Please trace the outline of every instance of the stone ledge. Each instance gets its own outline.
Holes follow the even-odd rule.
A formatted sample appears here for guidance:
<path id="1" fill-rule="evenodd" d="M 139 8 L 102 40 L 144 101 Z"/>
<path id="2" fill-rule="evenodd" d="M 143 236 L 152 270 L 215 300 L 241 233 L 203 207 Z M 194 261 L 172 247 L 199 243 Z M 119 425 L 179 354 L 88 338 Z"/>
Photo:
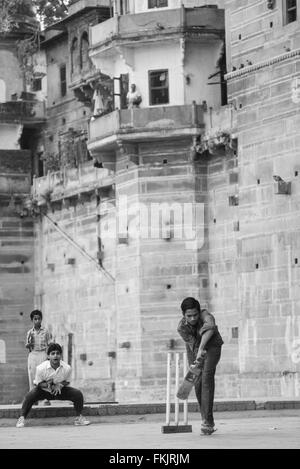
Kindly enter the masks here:
<path id="1" fill-rule="evenodd" d="M 300 49 L 296 49 L 291 51 L 290 51 L 272 58 L 243 68 L 239 70 L 232 72 L 229 73 L 225 75 L 225 80 L 229 81 L 233 79 L 238 78 L 250 73 L 255 72 L 259 70 L 270 66 L 283 61 L 288 60 L 294 57 L 300 56 Z"/>
<path id="2" fill-rule="evenodd" d="M 84 412 L 86 416 L 105 416 L 128 415 L 165 414 L 165 404 L 161 403 L 154 404 L 96 404 L 86 405 Z M 246 400 L 233 400 L 229 401 L 216 401 L 214 405 L 215 412 L 225 412 L 244 411 L 265 410 L 300 409 L 300 400 L 268 400 L 264 401 Z M 71 417 L 75 415 L 72 404 L 67 403 L 58 405 L 34 407 L 30 414 L 30 418 L 36 418 L 38 419 L 60 417 Z M 21 405 L 7 406 L 0 406 L 0 419 L 15 419 L 19 417 Z M 195 402 L 189 402 L 189 413 L 198 412 L 198 404 Z M 172 413 L 174 410 L 174 403 L 172 406 Z"/>

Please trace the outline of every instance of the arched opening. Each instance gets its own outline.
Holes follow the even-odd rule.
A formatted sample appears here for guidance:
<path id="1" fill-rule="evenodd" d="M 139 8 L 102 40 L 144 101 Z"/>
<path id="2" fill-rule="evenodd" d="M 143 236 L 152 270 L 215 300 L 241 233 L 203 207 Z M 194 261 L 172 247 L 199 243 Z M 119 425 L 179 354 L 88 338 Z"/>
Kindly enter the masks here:
<path id="1" fill-rule="evenodd" d="M 78 62 L 78 39 L 76 38 L 74 38 L 71 45 L 71 73 L 72 75 L 75 71 L 77 67 L 76 66 Z"/>
<path id="2" fill-rule="evenodd" d="M 89 42 L 88 33 L 84 32 L 81 37 L 80 52 L 80 68 L 83 70 L 88 70 L 90 65 L 89 52 Z"/>

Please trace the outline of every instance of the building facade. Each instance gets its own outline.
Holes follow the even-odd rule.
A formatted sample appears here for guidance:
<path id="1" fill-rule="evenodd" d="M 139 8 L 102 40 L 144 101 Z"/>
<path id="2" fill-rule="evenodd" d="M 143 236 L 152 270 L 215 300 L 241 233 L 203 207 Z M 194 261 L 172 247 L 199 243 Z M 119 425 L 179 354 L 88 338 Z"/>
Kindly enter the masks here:
<path id="1" fill-rule="evenodd" d="M 184 351 L 184 346 L 176 331 L 181 314 L 180 303 L 185 296 L 194 296 L 214 314 L 225 343 L 221 362 L 218 367 L 216 395 L 221 398 L 295 397 L 299 395 L 299 275 L 298 218 L 299 88 L 299 1 L 233 0 L 218 1 L 184 0 L 122 1 L 81 0 L 72 2 L 67 18 L 47 29 L 40 54 L 46 64 L 47 93 L 47 119 L 38 135 L 33 153 L 33 175 L 31 201 L 35 207 L 34 217 L 22 221 L 34 225 L 34 306 L 41 308 L 56 340 L 63 345 L 65 360 L 73 365 L 73 383 L 84 391 L 87 401 L 149 402 L 163 400 L 165 395 L 167 351 Z"/>
<path id="2" fill-rule="evenodd" d="M 52 31 L 60 25 L 54 25 L 48 32 L 44 48 L 48 57 L 53 57 L 52 64 L 48 65 L 48 107 L 52 100 L 52 87 L 57 86 L 58 68 L 54 46 L 70 58 L 67 72 L 70 103 L 75 106 L 74 97 L 92 105 L 86 112 L 85 124 L 80 113 L 78 123 L 88 126 L 88 161 L 79 163 L 77 168 L 65 166 L 63 170 L 35 180 L 34 190 L 40 205 L 45 203 L 45 192 L 50 191 L 49 217 L 36 224 L 39 252 L 36 261 L 36 300 L 43 309 L 58 341 L 62 342 L 74 369 L 76 382 L 91 400 L 139 401 L 164 399 L 166 354 L 170 349 L 183 350 L 183 345 L 176 332 L 182 297 L 189 295 L 201 296 L 205 305 L 208 300 L 208 235 L 204 220 L 207 201 L 206 163 L 197 161 L 196 147 L 209 119 L 209 109 L 219 109 L 225 100 L 224 85 L 220 80 L 218 62 L 224 55 L 224 10 L 189 1 L 188 8 L 180 3 L 159 8 L 146 5 L 139 11 L 129 9 L 104 21 L 95 22 L 89 29 L 89 59 L 87 72 L 80 70 L 80 54 L 77 77 L 72 75 L 77 63 L 75 52 L 79 36 L 73 12 L 60 26 L 68 25 L 68 40 L 64 50 Z M 70 125 L 70 110 L 62 101 L 56 101 L 53 116 L 60 128 L 62 115 L 57 112 L 58 106 L 65 111 L 65 128 Z M 134 83 L 142 100 L 138 108 L 128 108 L 127 95 Z M 89 259 L 57 231 L 54 222 L 95 260 Z M 186 224 L 193 233 L 188 237 L 177 231 L 183 216 L 187 216 Z M 192 219 L 195 208 L 199 208 L 199 230 Z M 53 132 L 54 127 L 50 108 L 47 129 Z M 84 21 L 81 10 L 79 24 L 84 35 Z M 52 144 L 57 147 L 54 136 Z"/>
<path id="3" fill-rule="evenodd" d="M 34 12 L 29 8 L 19 10 L 14 28 L 9 34 L 0 33 L 0 314 L 0 403 L 20 402 L 28 387 L 27 366 L 27 353 L 24 347 L 26 332 L 31 326 L 29 314 L 33 307 L 34 301 L 34 235 L 33 220 L 26 217 L 23 211 L 23 200 L 31 193 L 32 177 L 32 149 L 35 145 L 35 138 L 45 121 L 45 110 L 44 103 L 28 90 L 24 68 L 20 67 L 18 44 L 31 36 L 37 25 Z"/>

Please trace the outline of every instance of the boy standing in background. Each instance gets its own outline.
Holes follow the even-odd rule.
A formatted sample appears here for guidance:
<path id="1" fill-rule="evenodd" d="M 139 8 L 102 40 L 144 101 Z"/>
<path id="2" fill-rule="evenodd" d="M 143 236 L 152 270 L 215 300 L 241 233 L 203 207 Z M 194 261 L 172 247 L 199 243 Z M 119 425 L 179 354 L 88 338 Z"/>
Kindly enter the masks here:
<path id="1" fill-rule="evenodd" d="M 29 350 L 28 361 L 28 370 L 29 386 L 30 392 L 34 387 L 34 379 L 36 374 L 36 370 L 37 366 L 44 362 L 47 358 L 47 349 L 52 340 L 51 334 L 46 328 L 42 326 L 42 312 L 39 310 L 35 310 L 30 313 L 30 318 L 33 324 L 33 328 L 28 331 L 27 334 L 26 344 L 25 347 Z M 45 400 L 43 405 L 50 405 L 50 401 Z"/>

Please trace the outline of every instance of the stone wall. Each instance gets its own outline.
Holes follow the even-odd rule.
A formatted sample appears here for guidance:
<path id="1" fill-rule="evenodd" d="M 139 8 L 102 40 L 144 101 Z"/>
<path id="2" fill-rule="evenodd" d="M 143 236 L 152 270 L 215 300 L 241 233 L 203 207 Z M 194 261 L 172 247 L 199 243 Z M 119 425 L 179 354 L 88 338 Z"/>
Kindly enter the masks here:
<path id="1" fill-rule="evenodd" d="M 116 185 L 118 197 L 127 196 L 131 214 L 127 244 L 118 247 L 117 256 L 118 270 L 117 274 L 118 310 L 117 332 L 118 344 L 130 342 L 130 348 L 118 350 L 116 391 L 117 400 L 149 402 L 163 400 L 165 395 L 167 353 L 171 351 L 180 352 L 184 350 L 184 345 L 177 332 L 177 326 L 182 314 L 180 308 L 181 300 L 187 296 L 199 296 L 205 291 L 206 285 L 199 285 L 199 268 L 207 255 L 207 246 L 203 240 L 197 240 L 196 235 L 189 237 L 189 232 L 176 231 L 178 224 L 185 220 L 185 206 L 195 207 L 197 201 L 202 207 L 205 202 L 205 188 L 196 187 L 196 175 L 191 156 L 192 139 L 183 138 L 175 141 L 144 143 L 136 145 L 136 153 L 141 164 L 137 167 L 129 167 L 128 171 L 118 170 L 116 177 Z M 138 223 L 134 218 L 134 204 L 139 204 L 140 216 Z M 155 222 L 156 205 L 160 206 L 161 213 L 159 223 Z M 138 240 L 134 236 L 137 223 L 141 230 Z M 164 211 L 163 205 L 171 211 Z"/>
<path id="2" fill-rule="evenodd" d="M 0 327 L 0 339 L 4 350 L 0 362 L 0 403 L 16 403 L 21 401 L 24 395 L 28 390 L 27 363 L 27 351 L 25 347 L 26 332 L 31 326 L 29 315 L 33 308 L 34 280 L 33 276 L 34 262 L 33 252 L 34 238 L 32 220 L 21 218 L 15 213 L 13 198 L 26 195 L 30 190 L 30 173 L 31 157 L 30 152 L 0 150 Z"/>
<path id="3" fill-rule="evenodd" d="M 110 401 L 114 399 L 116 322 L 114 283 L 97 268 L 98 253 L 103 253 L 103 266 L 114 275 L 114 258 L 115 252 L 108 239 L 104 242 L 101 238 L 102 225 L 109 222 L 114 213 L 114 204 L 109 194 L 97 195 L 95 191 L 80 196 L 80 186 L 78 186 L 78 195 L 52 204 L 45 218 L 36 222 L 36 262 L 35 267 L 36 289 L 36 302 L 44 311 L 45 319 L 53 334 L 56 341 L 62 345 L 64 350 L 63 358 L 73 366 L 72 383 L 84 392 L 86 401 Z M 87 253 L 93 260 L 88 259 L 72 241 Z M 64 238 L 63 231 L 70 239 Z M 57 223 L 59 230 L 52 223 Z"/>
<path id="4" fill-rule="evenodd" d="M 231 40 L 228 44 L 231 54 L 232 65 L 248 59 L 254 63 L 228 74 L 229 98 L 237 108 L 239 152 L 239 200 L 238 215 L 240 230 L 237 234 L 237 283 L 239 315 L 239 349 L 240 397 L 281 396 L 288 397 L 299 396 L 299 346 L 300 334 L 299 297 L 299 174 L 299 100 L 295 91 L 300 74 L 299 41 L 299 21 L 283 26 L 281 2 L 276 2 L 275 10 L 267 10 L 265 1 L 227 1 L 227 23 L 230 27 Z M 280 176 L 285 182 L 291 182 L 291 194 L 278 194 L 279 188 L 272 176 Z M 238 42 L 236 35 L 240 30 L 242 35 Z"/>
<path id="5" fill-rule="evenodd" d="M 0 80 L 3 80 L 5 84 L 5 99 L 1 102 L 10 101 L 11 99 L 11 95 L 16 93 L 20 94 L 23 89 L 23 77 L 21 72 L 19 66 L 16 49 L 14 44 L 10 37 L 1 35 L 0 40 L 0 53 L 1 57 L 0 66 Z"/>

